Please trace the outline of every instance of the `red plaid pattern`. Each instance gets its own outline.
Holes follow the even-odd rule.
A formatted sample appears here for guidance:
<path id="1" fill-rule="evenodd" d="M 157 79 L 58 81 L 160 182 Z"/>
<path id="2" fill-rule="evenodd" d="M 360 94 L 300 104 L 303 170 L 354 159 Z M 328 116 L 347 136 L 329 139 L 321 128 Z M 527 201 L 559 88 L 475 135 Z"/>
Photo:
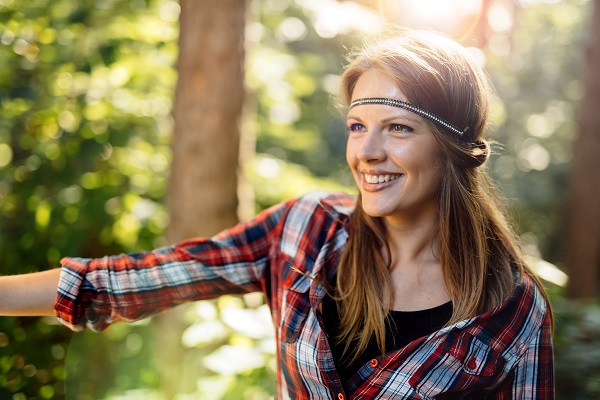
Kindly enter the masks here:
<path id="1" fill-rule="evenodd" d="M 283 203 L 263 212 L 251 221 L 231 228 L 210 239 L 193 239 L 153 251 L 95 259 L 64 258 L 55 311 L 60 320 L 74 330 L 89 328 L 100 331 L 113 322 L 139 320 L 181 303 L 224 295 L 260 291 L 264 293 L 272 313 L 278 344 L 279 371 L 277 398 L 282 399 L 553 399 L 553 357 L 548 307 L 542 295 L 529 276 L 523 276 L 511 297 L 497 309 L 447 327 L 361 367 L 344 388 L 338 377 L 326 334 L 322 328 L 321 302 L 325 292 L 320 282 L 333 276 L 348 237 L 347 222 L 355 200 L 344 194 L 319 193 Z"/>

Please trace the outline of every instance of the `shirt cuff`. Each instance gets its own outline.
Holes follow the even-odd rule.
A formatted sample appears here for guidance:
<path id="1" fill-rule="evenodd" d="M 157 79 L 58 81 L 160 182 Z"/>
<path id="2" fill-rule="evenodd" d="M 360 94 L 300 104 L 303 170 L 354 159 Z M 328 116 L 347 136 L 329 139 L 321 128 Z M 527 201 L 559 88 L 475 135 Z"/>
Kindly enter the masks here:
<path id="1" fill-rule="evenodd" d="M 56 315 L 60 322 L 69 328 L 74 331 L 81 331 L 87 328 L 84 316 L 86 308 L 86 304 L 91 302 L 84 302 L 81 295 L 81 288 L 91 259 L 75 258 L 63 258 L 60 262 L 62 266 L 54 309 Z"/>

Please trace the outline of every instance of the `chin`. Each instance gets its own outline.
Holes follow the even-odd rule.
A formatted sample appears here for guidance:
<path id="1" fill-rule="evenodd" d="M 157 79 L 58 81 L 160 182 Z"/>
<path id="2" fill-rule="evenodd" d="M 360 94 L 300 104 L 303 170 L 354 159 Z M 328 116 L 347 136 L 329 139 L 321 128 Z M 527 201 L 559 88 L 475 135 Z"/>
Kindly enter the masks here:
<path id="1" fill-rule="evenodd" d="M 379 207 L 373 207 L 365 206 L 363 203 L 363 207 L 362 207 L 364 212 L 371 217 L 373 217 L 377 218 L 389 216 L 391 213 L 389 210 L 383 209 Z"/>

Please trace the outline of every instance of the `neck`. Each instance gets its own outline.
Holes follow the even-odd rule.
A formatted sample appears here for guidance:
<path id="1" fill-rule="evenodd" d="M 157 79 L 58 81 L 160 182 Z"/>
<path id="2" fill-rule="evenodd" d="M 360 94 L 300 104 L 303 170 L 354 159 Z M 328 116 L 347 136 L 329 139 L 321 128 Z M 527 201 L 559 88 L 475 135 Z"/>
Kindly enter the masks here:
<path id="1" fill-rule="evenodd" d="M 419 262 L 439 262 L 438 218 L 437 211 L 434 209 L 429 212 L 404 218 L 396 217 L 393 218 L 389 217 L 385 218 L 387 239 L 389 244 L 392 257 L 392 265 L 398 267 L 415 265 Z"/>

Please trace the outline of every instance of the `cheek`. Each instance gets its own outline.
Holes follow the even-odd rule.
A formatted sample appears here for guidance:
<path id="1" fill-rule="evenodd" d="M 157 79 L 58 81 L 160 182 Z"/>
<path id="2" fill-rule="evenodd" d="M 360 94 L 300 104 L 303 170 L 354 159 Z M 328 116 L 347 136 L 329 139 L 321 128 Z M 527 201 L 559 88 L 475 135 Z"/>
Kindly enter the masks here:
<path id="1" fill-rule="evenodd" d="M 410 153 L 410 157 L 404 159 L 408 160 L 406 166 L 420 177 L 419 179 L 422 183 L 432 187 L 439 187 L 443 178 L 446 166 L 446 157 L 434 148 L 425 149 L 421 148 Z"/>
<path id="2" fill-rule="evenodd" d="M 356 156 L 357 152 L 357 146 L 355 142 L 350 140 L 349 139 L 346 143 L 346 160 L 349 166 L 351 167 L 355 164 L 357 160 Z"/>
<path id="3" fill-rule="evenodd" d="M 444 174 L 446 167 L 447 158 L 437 142 L 432 137 L 431 140 L 419 148 L 419 157 L 422 167 L 426 167 L 433 179 L 441 180 Z"/>

